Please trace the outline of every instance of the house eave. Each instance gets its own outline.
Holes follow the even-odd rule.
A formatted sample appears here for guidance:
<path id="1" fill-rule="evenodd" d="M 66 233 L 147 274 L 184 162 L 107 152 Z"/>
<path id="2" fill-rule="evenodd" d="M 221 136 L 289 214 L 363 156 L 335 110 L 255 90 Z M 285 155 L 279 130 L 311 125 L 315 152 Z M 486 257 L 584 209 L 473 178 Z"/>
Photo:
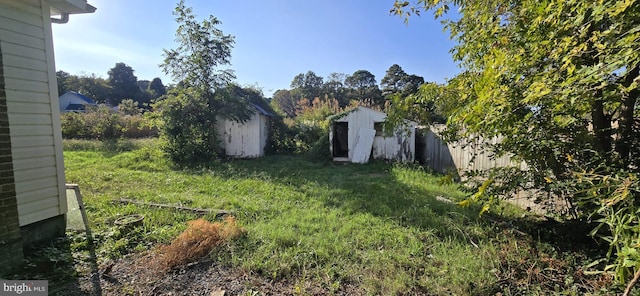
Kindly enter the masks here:
<path id="1" fill-rule="evenodd" d="M 96 7 L 92 6 L 93 5 L 88 4 L 86 0 L 50 0 L 50 12 L 51 16 L 62 15 L 88 13 L 92 13 L 96 11 Z"/>

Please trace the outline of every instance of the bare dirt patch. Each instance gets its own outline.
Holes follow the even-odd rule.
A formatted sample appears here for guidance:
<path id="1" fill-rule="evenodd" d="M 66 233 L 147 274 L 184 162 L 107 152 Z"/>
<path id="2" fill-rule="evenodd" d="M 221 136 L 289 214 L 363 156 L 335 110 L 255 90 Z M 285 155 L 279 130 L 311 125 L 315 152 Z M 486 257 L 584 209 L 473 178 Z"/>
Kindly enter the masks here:
<path id="1" fill-rule="evenodd" d="M 164 271 L 153 267 L 154 263 L 158 261 L 159 254 L 153 250 L 128 256 L 101 267 L 97 274 L 89 272 L 79 277 L 74 281 L 51 291 L 51 295 L 197 295 L 221 295 L 214 293 L 224 291 L 224 295 L 292 295 L 296 294 L 313 295 L 325 295 L 330 292 L 319 286 L 309 283 L 293 282 L 284 280 L 274 281 L 262 276 L 248 273 L 240 269 L 221 265 L 209 260 L 203 260 Z M 365 293 L 353 286 L 345 285 L 334 295 L 361 295 Z"/>
<path id="2" fill-rule="evenodd" d="M 245 234 L 245 230 L 237 225 L 233 216 L 228 216 L 221 222 L 211 222 L 201 219 L 189 221 L 187 229 L 168 245 L 160 245 L 148 251 L 132 254 L 98 266 L 95 259 L 75 261 L 76 278 L 52 289 L 52 295 L 209 295 L 213 296 L 228 295 L 325 295 L 329 292 L 314 283 L 299 280 L 295 281 L 284 280 L 276 281 L 213 261 L 208 255 L 219 246 Z M 336 295 L 354 295 L 363 294 L 348 286 L 341 287 L 344 291 Z"/>

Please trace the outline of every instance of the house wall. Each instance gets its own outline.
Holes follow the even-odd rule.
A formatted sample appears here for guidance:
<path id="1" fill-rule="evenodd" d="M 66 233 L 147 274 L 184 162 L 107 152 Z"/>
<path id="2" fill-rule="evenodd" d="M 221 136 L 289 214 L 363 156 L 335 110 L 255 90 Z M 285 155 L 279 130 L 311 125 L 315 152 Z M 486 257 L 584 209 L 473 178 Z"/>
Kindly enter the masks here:
<path id="1" fill-rule="evenodd" d="M 373 157 L 377 159 L 383 159 L 400 161 L 405 162 L 410 162 L 414 160 L 415 154 L 415 129 L 408 125 L 409 133 L 396 133 L 390 137 L 378 136 L 374 137 L 373 150 Z M 387 114 L 380 112 L 359 106 L 356 110 L 339 119 L 334 122 L 348 122 L 348 145 L 349 149 L 348 156 L 351 161 L 356 143 L 357 134 L 359 129 L 374 129 L 374 124 L 380 122 L 384 122 Z M 330 132 L 330 138 L 334 134 Z"/>
<path id="2" fill-rule="evenodd" d="M 60 118 L 51 29 L 48 3 L 42 0 L 5 0 L 0 3 L 0 43 L 4 65 L 5 87 L 10 131 L 17 204 L 20 226 L 27 229 L 30 224 L 48 219 L 57 223 L 64 223 L 64 219 L 56 218 L 66 213 L 65 181 L 62 153 L 62 140 L 60 126 Z M 59 233 L 48 233 L 54 236 Z M 41 237 L 46 240 L 46 235 Z"/>
<path id="3" fill-rule="evenodd" d="M 59 111 L 61 112 L 65 112 L 67 108 L 68 108 L 70 104 L 87 105 L 97 105 L 94 103 L 90 103 L 84 100 L 76 94 L 75 94 L 71 92 L 67 92 L 58 98 L 59 102 Z"/>
<path id="4" fill-rule="evenodd" d="M 266 139 L 268 136 L 268 125 L 266 116 L 256 113 L 247 121 L 243 123 L 230 120 L 219 120 L 216 127 L 222 146 L 227 156 L 242 158 L 250 158 L 259 157 L 264 155 L 264 149 L 266 145 Z"/>
<path id="5" fill-rule="evenodd" d="M 0 42 L 0 276 L 9 272 L 12 267 L 18 265 L 22 262 L 23 256 L 22 242 L 19 224 L 13 169 L 13 163 L 11 149 L 11 141 L 7 111 L 7 104 L 4 79 L 4 69 L 2 55 L 2 45 Z"/>

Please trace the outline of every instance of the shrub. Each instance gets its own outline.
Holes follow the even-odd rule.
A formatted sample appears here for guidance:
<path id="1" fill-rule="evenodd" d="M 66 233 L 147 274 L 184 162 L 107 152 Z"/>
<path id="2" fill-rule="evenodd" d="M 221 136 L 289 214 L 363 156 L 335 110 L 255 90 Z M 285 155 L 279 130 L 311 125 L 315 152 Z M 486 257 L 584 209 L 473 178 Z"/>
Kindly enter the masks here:
<path id="1" fill-rule="evenodd" d="M 86 123 L 84 114 L 73 112 L 68 112 L 61 115 L 61 122 L 62 134 L 64 138 L 81 139 L 87 138 L 91 138 L 91 133 Z"/>
<path id="2" fill-rule="evenodd" d="M 321 136 L 317 141 L 313 143 L 307 153 L 307 156 L 311 159 L 317 161 L 331 161 L 332 159 L 330 151 L 330 147 L 329 134 L 327 129 L 325 129 Z"/>
<path id="3" fill-rule="evenodd" d="M 589 220 L 598 224 L 590 234 L 606 241 L 609 245 L 609 250 L 606 257 L 604 271 L 611 273 L 619 285 L 628 284 L 629 289 L 635 285 L 633 278 L 637 280 L 640 276 L 640 190 L 640 178 L 638 173 L 617 171 L 603 165 L 595 170 L 585 170 L 580 163 L 575 162 L 574 179 L 553 184 L 567 191 L 573 192 L 579 207 L 587 212 Z M 601 261 L 596 261 L 591 265 L 595 265 Z"/>
<path id="4" fill-rule="evenodd" d="M 308 152 L 315 143 L 322 138 L 325 133 L 325 130 L 320 122 L 295 121 L 295 129 L 297 133 L 295 137 L 296 148 L 296 152 L 301 153 Z"/>
<path id="5" fill-rule="evenodd" d="M 273 118 L 270 127 L 269 142 L 267 146 L 267 154 L 290 154 L 295 153 L 299 154 L 308 152 L 315 143 L 326 134 L 326 130 L 318 123 L 311 121 L 307 121 L 277 118 Z"/>
<path id="6" fill-rule="evenodd" d="M 61 115 L 62 134 L 64 138 L 114 140 L 123 136 L 125 128 L 125 124 L 120 114 L 108 107 L 105 106 L 89 107 L 85 113 L 68 112 Z"/>
<path id="7" fill-rule="evenodd" d="M 136 115 L 129 115 L 122 117 L 125 125 L 124 136 L 126 138 L 141 138 L 158 137 L 158 130 L 156 127 L 152 127 L 143 115 L 138 114 Z"/>
<path id="8" fill-rule="evenodd" d="M 276 155 L 291 154 L 296 151 L 295 137 L 296 133 L 295 129 L 286 124 L 283 118 L 279 116 L 275 117 L 272 117 L 270 121 L 268 142 L 266 148 L 266 153 L 272 155 Z"/>
<path id="9" fill-rule="evenodd" d="M 95 108 L 91 108 L 90 111 L 85 114 L 85 122 L 90 130 L 92 136 L 99 140 L 114 140 L 123 136 L 125 128 L 121 115 L 116 111 L 103 105 Z"/>
<path id="10" fill-rule="evenodd" d="M 154 105 L 156 115 L 161 121 L 162 136 L 165 144 L 163 148 L 175 164 L 186 167 L 195 167 L 205 165 L 215 160 L 220 151 L 215 128 L 216 118 L 216 111 L 212 105 L 211 100 L 203 97 L 202 93 L 192 88 L 171 91 L 165 100 L 159 102 Z"/>
<path id="11" fill-rule="evenodd" d="M 68 112 L 61 115 L 62 136 L 66 139 L 96 139 L 105 141 L 114 140 L 124 137 L 131 138 L 156 137 L 158 133 L 156 128 L 150 126 L 147 119 L 141 114 L 131 115 L 125 115 L 106 106 L 88 108 L 85 113 Z"/>
<path id="12" fill-rule="evenodd" d="M 319 156 L 311 158 L 318 159 L 325 159 L 325 156 L 329 154 L 328 142 L 328 134 L 329 122 L 327 117 L 340 111 L 340 107 L 336 99 L 322 99 L 316 98 L 312 101 L 303 99 L 296 103 L 295 109 L 297 115 L 294 119 L 288 118 L 284 119 L 280 118 L 273 119 L 271 126 L 270 143 L 268 152 L 277 154 L 290 153 L 310 153 Z M 322 149 L 326 148 L 326 155 L 324 155 Z"/>
<path id="13" fill-rule="evenodd" d="M 135 101 L 131 99 L 123 99 L 118 106 L 118 111 L 126 115 L 135 115 L 140 114 L 142 110 L 141 109 L 138 102 Z"/>

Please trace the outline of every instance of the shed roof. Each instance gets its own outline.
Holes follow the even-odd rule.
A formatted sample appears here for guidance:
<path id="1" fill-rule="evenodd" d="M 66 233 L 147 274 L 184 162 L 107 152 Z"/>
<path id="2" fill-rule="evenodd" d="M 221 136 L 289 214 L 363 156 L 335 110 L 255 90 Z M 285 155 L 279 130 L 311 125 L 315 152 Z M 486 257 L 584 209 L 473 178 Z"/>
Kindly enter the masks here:
<path id="1" fill-rule="evenodd" d="M 256 103 L 252 103 L 254 108 L 260 113 L 263 115 L 268 116 L 272 116 L 270 117 L 276 116 L 276 114 L 268 110 L 264 107 Z"/>
<path id="2" fill-rule="evenodd" d="M 373 113 L 386 118 L 387 114 L 383 112 L 362 106 L 357 106 L 357 107 L 329 116 L 328 119 L 332 121 L 337 121 L 353 112 L 361 111 Z M 418 123 L 407 119 L 403 119 L 404 123 L 410 125 L 416 126 L 419 124 Z"/>

